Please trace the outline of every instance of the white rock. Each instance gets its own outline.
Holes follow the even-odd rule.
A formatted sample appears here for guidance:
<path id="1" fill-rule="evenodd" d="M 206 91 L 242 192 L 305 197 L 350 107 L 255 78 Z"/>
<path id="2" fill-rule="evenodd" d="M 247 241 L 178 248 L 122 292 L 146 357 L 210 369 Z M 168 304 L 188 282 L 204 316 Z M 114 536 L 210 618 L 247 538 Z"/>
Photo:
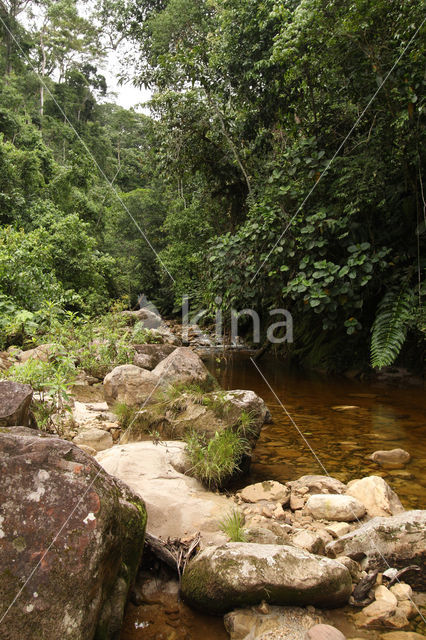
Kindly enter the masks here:
<path id="1" fill-rule="evenodd" d="M 375 596 L 376 600 L 382 600 L 386 601 L 390 606 L 391 604 L 395 610 L 398 602 L 396 597 L 387 587 L 383 585 L 379 585 L 375 590 Z"/>
<path id="2" fill-rule="evenodd" d="M 181 538 L 200 531 L 203 543 L 213 543 L 224 542 L 227 538 L 220 529 L 220 522 L 231 511 L 232 503 L 224 496 L 207 491 L 197 480 L 176 470 L 175 466 L 179 467 L 187 445 L 178 441 L 166 441 L 159 444 L 145 441 L 115 446 L 95 457 L 107 472 L 123 481 L 145 500 L 148 516 L 147 530 L 159 538 Z"/>
<path id="3" fill-rule="evenodd" d="M 413 594 L 411 586 L 407 584 L 403 583 L 397 583 L 390 588 L 390 591 L 394 594 L 398 601 L 410 600 Z"/>
<path id="4" fill-rule="evenodd" d="M 351 496 L 332 494 L 326 495 L 320 494 L 310 496 L 306 504 L 305 508 L 307 512 L 317 519 L 321 519 L 333 521 L 337 521 L 350 522 L 362 518 L 365 514 L 365 508 L 363 504 Z"/>
<path id="5" fill-rule="evenodd" d="M 389 486 L 384 479 L 378 476 L 369 476 L 359 480 L 355 480 L 348 484 L 346 494 L 355 498 L 365 505 L 368 516 L 379 516 L 383 517 L 396 515 L 403 512 L 404 509 L 397 495 Z"/>

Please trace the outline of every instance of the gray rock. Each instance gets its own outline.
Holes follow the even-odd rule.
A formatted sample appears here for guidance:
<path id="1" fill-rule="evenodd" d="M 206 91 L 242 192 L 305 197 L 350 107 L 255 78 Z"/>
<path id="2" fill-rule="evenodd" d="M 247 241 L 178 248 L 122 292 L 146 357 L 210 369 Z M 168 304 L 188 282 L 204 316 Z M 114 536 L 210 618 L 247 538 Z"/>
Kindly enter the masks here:
<path id="1" fill-rule="evenodd" d="M 136 352 L 134 359 L 134 364 L 139 367 L 151 370 L 155 368 L 158 364 L 174 351 L 176 347 L 174 345 L 166 344 L 143 344 L 139 345 L 133 345 Z"/>
<path id="2" fill-rule="evenodd" d="M 29 410 L 33 395 L 33 391 L 30 385 L 15 382 L 6 380 L 0 381 L 0 427 L 15 426 L 19 425 L 24 426 L 28 426 L 31 422 Z"/>
<path id="3" fill-rule="evenodd" d="M 135 324 L 140 321 L 146 329 L 151 329 L 157 328 L 162 325 L 162 320 L 160 316 L 147 308 L 137 310 L 133 311 L 129 310 L 122 311 L 121 314 L 127 320 L 128 324 Z"/>
<path id="4" fill-rule="evenodd" d="M 323 555 L 325 552 L 325 546 L 323 541 L 320 535 L 304 530 L 296 533 L 292 538 L 291 543 L 295 546 L 305 550 L 312 553 Z"/>
<path id="5" fill-rule="evenodd" d="M 125 444 L 146 439 L 146 434 L 151 431 L 157 431 L 162 440 L 183 440 L 189 432 L 194 431 L 212 438 L 216 432 L 220 432 L 226 429 L 237 429 L 241 423 L 244 414 L 249 415 L 250 423 L 246 436 L 250 445 L 254 448 L 262 427 L 269 413 L 264 401 L 252 391 L 236 390 L 221 394 L 214 392 L 195 397 L 190 393 L 182 393 L 176 400 L 169 403 L 162 402 L 153 404 L 140 410 L 132 426 L 124 431 L 119 442 Z M 285 495 L 289 493 L 284 486 Z"/>
<path id="6" fill-rule="evenodd" d="M 338 480 L 330 476 L 314 475 L 307 475 L 286 484 L 291 488 L 290 506 L 292 510 L 302 509 L 306 503 L 310 495 L 317 494 L 340 494 L 344 493 L 346 488 L 345 485 Z"/>
<path id="7" fill-rule="evenodd" d="M 219 546 L 209 546 L 196 556 L 187 566 L 182 579 L 182 595 L 190 605 L 210 613 L 224 613 L 236 607 L 253 605 L 265 600 L 273 604 L 286 605 L 302 605 L 311 604 L 330 608 L 344 605 L 348 600 L 352 587 L 351 577 L 347 568 L 337 562 L 290 546 L 268 545 L 248 543 L 229 543 Z"/>
<path id="8" fill-rule="evenodd" d="M 212 377 L 200 358 L 190 347 L 178 347 L 155 367 L 152 373 L 162 380 L 162 382 L 170 384 L 177 383 L 194 383 L 203 386 L 212 381 Z"/>
<path id="9" fill-rule="evenodd" d="M 290 482 L 287 484 L 291 487 L 292 491 L 298 491 L 302 487 L 307 487 L 308 489 L 307 493 L 311 495 L 316 494 L 342 494 L 345 492 L 346 486 L 337 479 L 330 476 L 322 475 L 306 475 L 295 481 Z"/>
<path id="10" fill-rule="evenodd" d="M 25 587 L 2 622 L 2 636 L 8 640 L 70 638 L 84 640 L 95 637 L 114 640 L 119 636 L 123 613 L 129 588 L 134 579 L 142 553 L 146 516 L 143 501 L 129 489 L 109 476 L 93 459 L 71 443 L 55 437 L 45 437 L 34 430 L 31 435 L 17 435 L 12 430 L 0 433 L 0 464 L 2 471 L 0 490 L 1 515 L 0 520 L 0 619 L 22 587 Z"/>
<path id="11" fill-rule="evenodd" d="M 413 587 L 423 591 L 426 587 L 426 538 L 425 534 L 426 526 L 426 511 L 414 510 L 391 517 L 376 517 L 352 532 L 328 544 L 326 550 L 331 557 L 344 555 L 358 561 L 362 561 L 362 566 L 367 570 L 378 569 L 382 571 L 389 567 L 403 568 L 409 565 L 418 565 L 422 571 L 415 571 L 404 574 L 404 582 L 408 583 Z"/>
<path id="12" fill-rule="evenodd" d="M 154 373 L 131 364 L 116 366 L 111 372 L 107 374 L 103 382 L 105 399 L 108 405 L 112 406 L 117 402 L 125 403 L 130 406 L 135 406 L 140 405 L 146 402 L 154 402 L 154 392 L 159 389 L 160 381 L 159 377 Z"/>

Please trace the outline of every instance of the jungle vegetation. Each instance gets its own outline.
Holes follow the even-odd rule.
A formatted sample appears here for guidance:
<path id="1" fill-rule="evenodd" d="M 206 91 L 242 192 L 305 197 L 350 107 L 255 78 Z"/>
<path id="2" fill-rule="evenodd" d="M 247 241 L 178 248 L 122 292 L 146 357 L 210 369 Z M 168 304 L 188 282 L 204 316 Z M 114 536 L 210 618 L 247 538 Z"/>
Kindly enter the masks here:
<path id="1" fill-rule="evenodd" d="M 120 298 L 132 307 L 141 291 L 167 315 L 179 312 L 182 295 L 190 295 L 191 308 L 208 308 L 213 318 L 219 296 L 223 310 L 251 308 L 265 316 L 272 308 L 287 308 L 293 313 L 295 340 L 286 353 L 301 364 L 335 370 L 366 363 L 379 368 L 404 359 L 421 367 L 425 341 L 425 264 L 426 212 L 423 182 L 425 159 L 424 103 L 425 31 L 420 0 L 149 0 L 98 0 L 94 2 L 67 0 L 0 0 L 0 336 L 2 348 L 34 340 L 54 318 L 100 316 Z M 152 89 L 149 114 L 115 105 L 100 69 L 109 49 L 126 45 L 119 73 L 121 80 Z"/>

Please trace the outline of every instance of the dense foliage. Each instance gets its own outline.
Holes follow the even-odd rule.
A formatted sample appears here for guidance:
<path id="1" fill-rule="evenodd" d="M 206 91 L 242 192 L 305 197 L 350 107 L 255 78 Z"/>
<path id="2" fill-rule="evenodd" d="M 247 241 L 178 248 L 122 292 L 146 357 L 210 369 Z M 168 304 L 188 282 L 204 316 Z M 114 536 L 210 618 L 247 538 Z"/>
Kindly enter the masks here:
<path id="1" fill-rule="evenodd" d="M 270 309 L 286 307 L 293 313 L 295 342 L 288 350 L 301 363 L 330 369 L 368 362 L 371 331 L 373 327 L 372 366 L 393 363 L 408 333 L 418 362 L 424 349 L 424 253 L 426 218 L 423 187 L 424 111 L 424 32 L 421 2 L 314 0 L 100 0 L 96 3 L 39 0 L 36 17 L 23 19 L 25 3 L 15 0 L 0 0 L 1 33 L 0 136 L 0 326 L 4 347 L 46 323 L 50 305 L 84 315 L 100 314 L 115 299 L 126 296 L 132 306 L 142 291 L 167 314 L 179 308 L 182 295 L 189 295 L 192 308 L 207 307 L 214 315 L 218 295 L 223 309 L 250 307 L 265 317 Z M 109 45 L 126 42 L 122 78 L 152 87 L 151 117 L 108 103 L 106 82 L 98 69 Z"/>

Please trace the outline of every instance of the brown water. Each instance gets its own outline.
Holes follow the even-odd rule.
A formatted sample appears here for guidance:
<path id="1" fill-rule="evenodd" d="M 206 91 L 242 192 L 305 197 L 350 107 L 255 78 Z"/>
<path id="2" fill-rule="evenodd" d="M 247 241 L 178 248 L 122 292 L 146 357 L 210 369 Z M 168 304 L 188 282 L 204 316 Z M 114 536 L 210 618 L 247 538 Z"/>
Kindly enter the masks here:
<path id="1" fill-rule="evenodd" d="M 305 373 L 289 371 L 278 360 L 262 358 L 258 365 L 270 388 L 246 354 L 237 354 L 219 362 L 213 356 L 208 366 L 225 389 L 253 389 L 266 401 L 272 414 L 273 423 L 264 427 L 255 450 L 249 475 L 242 480 L 243 485 L 267 479 L 275 479 L 283 482 L 296 479 L 305 474 L 329 474 L 345 482 L 355 478 L 373 474 L 383 476 L 398 494 L 406 508 L 425 508 L 426 482 L 425 462 L 426 458 L 426 395 L 423 389 L 415 388 L 406 389 L 355 382 L 342 378 L 310 376 Z M 220 619 L 197 614 L 176 600 L 166 606 L 160 603 L 136 607 L 130 604 L 127 608 L 121 640 L 225 640 L 229 638 Z M 366 457 L 377 449 L 403 448 L 411 453 L 412 460 L 403 470 L 385 471 Z M 347 633 L 362 638 L 377 638 L 378 634 L 372 631 L 355 633 L 354 629 L 344 628 L 348 623 L 342 612 L 336 611 L 330 621 Z M 352 409 L 337 410 L 332 407 L 352 406 Z M 297 427 L 293 423 L 279 403 L 284 405 Z"/>
<path id="2" fill-rule="evenodd" d="M 253 389 L 268 403 L 274 423 L 263 428 L 254 453 L 249 478 L 244 478 L 244 484 L 272 478 L 283 482 L 295 479 L 305 474 L 322 474 L 326 472 L 344 482 L 370 474 L 382 475 L 399 494 L 406 508 L 425 508 L 426 486 L 426 392 L 419 388 L 394 388 L 384 385 L 361 383 L 346 379 L 308 375 L 304 372 L 289 372 L 277 360 L 264 358 L 257 364 L 273 391 L 269 387 L 250 359 L 242 354 L 236 354 L 229 362 L 214 363 L 214 372 L 222 386 L 227 389 Z M 410 452 L 412 460 L 403 470 L 385 471 L 367 458 L 376 450 L 402 448 Z M 284 405 L 297 427 L 291 421 L 279 401 Z M 332 409 L 343 406 L 355 407 L 343 410 Z"/>

